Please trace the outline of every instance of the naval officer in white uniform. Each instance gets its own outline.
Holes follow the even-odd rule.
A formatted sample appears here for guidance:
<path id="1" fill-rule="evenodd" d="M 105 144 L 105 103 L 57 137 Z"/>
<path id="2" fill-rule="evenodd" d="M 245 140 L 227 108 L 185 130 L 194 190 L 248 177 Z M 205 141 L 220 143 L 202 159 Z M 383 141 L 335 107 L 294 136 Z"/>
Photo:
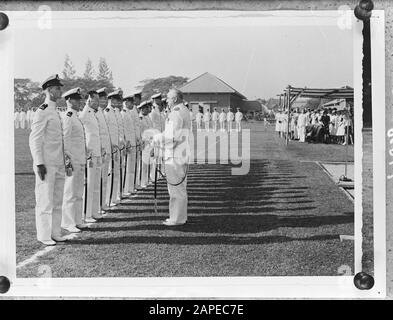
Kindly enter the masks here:
<path id="1" fill-rule="evenodd" d="M 105 215 L 105 212 L 108 208 L 109 194 L 107 186 L 108 180 L 109 167 L 111 159 L 111 144 L 109 130 L 104 114 L 104 109 L 107 107 L 108 101 L 106 90 L 105 87 L 97 90 L 99 97 L 99 108 L 97 109 L 96 116 L 99 124 L 99 128 L 101 144 L 101 187 L 100 203 L 101 207 L 100 214 Z"/>
<path id="2" fill-rule="evenodd" d="M 228 128 L 228 132 L 231 132 L 233 128 L 232 129 L 232 124 L 234 120 L 234 116 L 233 112 L 232 112 L 230 107 L 229 107 L 226 120 L 227 122 Z"/>
<path id="3" fill-rule="evenodd" d="M 186 224 L 187 219 L 187 210 L 188 200 L 186 187 L 187 183 L 187 173 L 190 151 L 189 140 L 190 128 L 189 111 L 183 103 L 183 96 L 182 92 L 176 89 L 171 89 L 168 93 L 167 98 L 168 106 L 170 110 L 165 127 L 164 132 L 153 137 L 153 143 L 164 148 L 164 158 L 165 170 L 167 179 L 169 196 L 169 218 L 162 223 L 168 226 L 174 226 Z"/>
<path id="4" fill-rule="evenodd" d="M 80 92 L 80 88 L 73 88 L 62 95 L 66 101 L 67 109 L 65 116 L 62 120 L 63 127 L 64 151 L 66 159 L 66 163 L 70 168 L 70 174 L 66 173 L 62 211 L 62 228 L 72 233 L 78 233 L 82 229 L 88 227 L 83 222 L 83 194 L 86 159 L 86 149 L 84 129 L 83 124 L 76 114 L 80 109 L 80 103 L 81 97 Z"/>
<path id="5" fill-rule="evenodd" d="M 236 131 L 239 132 L 241 132 L 241 122 L 243 118 L 243 115 L 241 111 L 240 112 L 240 108 L 237 108 L 237 113 L 236 111 L 235 115 Z"/>
<path id="6" fill-rule="evenodd" d="M 61 86 L 63 86 L 58 76 L 58 74 L 49 78 L 43 82 L 42 87 L 46 95 L 45 102 L 39 107 L 35 113 L 32 125 L 32 129 L 29 139 L 29 144 L 33 160 L 34 170 L 36 179 L 35 190 L 36 204 L 35 211 L 36 221 L 37 239 L 45 245 L 54 245 L 68 239 L 61 235 L 62 208 L 65 176 L 65 167 L 63 137 L 62 126 L 60 116 L 56 109 L 56 101 L 61 98 Z"/>
<path id="7" fill-rule="evenodd" d="M 141 135 L 143 148 L 142 149 L 142 160 L 141 187 L 144 188 L 149 184 L 149 168 L 152 162 L 151 155 L 152 147 L 150 143 L 154 132 L 153 127 L 153 123 L 149 115 L 150 108 L 150 104 L 147 100 L 138 105 L 141 113 Z"/>
<path id="8" fill-rule="evenodd" d="M 119 191 L 120 182 L 119 161 L 119 127 L 115 113 L 115 108 L 119 103 L 122 104 L 121 91 L 117 90 L 108 94 L 108 104 L 105 110 L 104 115 L 108 125 L 110 135 L 111 145 L 111 160 L 113 160 L 113 168 L 111 164 L 110 173 L 111 175 L 108 181 L 109 199 L 108 206 L 114 206 L 120 202 L 116 197 Z"/>
<path id="9" fill-rule="evenodd" d="M 84 196 L 86 205 L 85 223 L 93 223 L 102 218 L 100 211 L 100 189 L 101 167 L 101 144 L 99 128 L 99 124 L 95 114 L 97 111 L 99 103 L 98 93 L 94 90 L 88 91 L 88 96 L 85 107 L 80 114 L 79 118 L 83 123 L 86 141 L 87 159 L 88 157 L 87 166 L 87 189 Z"/>
<path id="10" fill-rule="evenodd" d="M 134 101 L 133 95 L 127 95 L 123 97 L 123 109 L 121 114 L 123 121 L 125 137 L 127 142 L 126 145 L 126 154 L 127 160 L 125 166 L 124 180 L 123 185 L 124 185 L 123 194 L 127 196 L 131 195 L 134 191 L 135 162 L 136 160 L 136 138 L 133 118 L 132 117 L 133 99 Z"/>

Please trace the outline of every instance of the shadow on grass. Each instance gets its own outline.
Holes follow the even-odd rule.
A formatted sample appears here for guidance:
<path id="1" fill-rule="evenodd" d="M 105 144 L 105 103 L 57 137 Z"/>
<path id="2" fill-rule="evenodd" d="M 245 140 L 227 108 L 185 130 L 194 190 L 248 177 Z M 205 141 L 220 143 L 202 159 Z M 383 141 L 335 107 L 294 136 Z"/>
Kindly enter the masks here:
<path id="1" fill-rule="evenodd" d="M 131 226 L 109 227 L 95 227 L 88 230 L 95 232 L 110 232 L 127 231 L 154 230 L 158 231 L 169 230 L 173 230 L 182 232 L 201 233 L 218 233 L 241 234 L 256 233 L 265 232 L 281 228 L 316 228 L 322 226 L 353 223 L 353 214 L 322 216 L 306 216 L 302 215 L 280 216 L 268 214 L 260 215 L 252 215 L 248 214 L 238 215 L 217 214 L 215 215 L 207 215 L 189 216 L 186 224 L 181 226 L 169 227 L 162 225 L 161 222 L 165 218 L 164 216 L 152 215 L 143 217 L 123 218 L 110 220 L 106 219 L 109 222 L 126 221 L 130 222 L 151 221 L 159 221 L 159 224 L 137 225 Z"/>
<path id="2" fill-rule="evenodd" d="M 167 236 L 169 237 L 161 236 L 132 236 L 118 237 L 94 239 L 88 239 L 84 240 L 78 239 L 73 240 L 65 245 L 86 245 L 125 244 L 129 243 L 136 244 L 155 244 L 178 245 L 211 245 L 215 244 L 228 245 L 255 245 L 266 244 L 281 243 L 297 241 L 318 241 L 339 240 L 339 235 L 335 234 L 328 234 L 324 235 L 318 235 L 306 237 L 299 237 L 295 238 L 286 236 L 277 235 L 273 236 L 252 237 L 216 236 L 190 237 L 188 236 Z"/>

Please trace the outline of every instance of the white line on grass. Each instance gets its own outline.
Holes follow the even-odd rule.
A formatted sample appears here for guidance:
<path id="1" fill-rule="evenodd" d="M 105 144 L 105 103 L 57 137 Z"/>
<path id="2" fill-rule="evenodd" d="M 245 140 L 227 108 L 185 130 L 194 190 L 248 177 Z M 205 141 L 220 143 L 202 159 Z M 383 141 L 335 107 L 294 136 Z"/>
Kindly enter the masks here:
<path id="1" fill-rule="evenodd" d="M 16 269 L 18 269 L 24 267 L 29 264 L 37 261 L 38 259 L 39 258 L 48 253 L 56 248 L 56 245 L 52 246 L 48 246 L 37 252 L 34 255 L 27 259 L 19 263 L 16 267 Z M 78 234 L 74 233 L 73 234 L 67 235 L 67 239 L 71 240 L 78 237 Z"/>

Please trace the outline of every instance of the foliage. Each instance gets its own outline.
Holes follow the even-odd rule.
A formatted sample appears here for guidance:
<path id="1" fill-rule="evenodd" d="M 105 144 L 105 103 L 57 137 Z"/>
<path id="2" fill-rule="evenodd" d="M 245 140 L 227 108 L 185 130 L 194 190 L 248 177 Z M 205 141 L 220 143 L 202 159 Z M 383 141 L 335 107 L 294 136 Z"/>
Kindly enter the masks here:
<path id="1" fill-rule="evenodd" d="M 142 100 L 150 99 L 153 94 L 160 92 L 165 94 L 172 88 L 178 88 L 185 84 L 188 80 L 188 78 L 180 76 L 174 76 L 170 76 L 161 78 L 153 79 L 146 79 L 142 80 L 137 88 L 142 91 Z"/>
<path id="2" fill-rule="evenodd" d="M 92 62 L 90 58 L 89 57 L 86 63 L 85 70 L 85 71 L 83 75 L 83 78 L 92 80 L 93 78 L 94 80 L 95 73 L 93 67 Z"/>
<path id="3" fill-rule="evenodd" d="M 76 71 L 71 60 L 70 59 L 69 55 L 67 54 L 65 58 L 64 67 L 62 74 L 64 79 L 75 79 L 76 75 Z"/>
<path id="4" fill-rule="evenodd" d="M 111 83 L 113 82 L 113 78 L 112 73 L 105 59 L 106 58 L 101 57 L 99 61 L 98 70 L 97 80 L 102 81 L 107 81 Z"/>

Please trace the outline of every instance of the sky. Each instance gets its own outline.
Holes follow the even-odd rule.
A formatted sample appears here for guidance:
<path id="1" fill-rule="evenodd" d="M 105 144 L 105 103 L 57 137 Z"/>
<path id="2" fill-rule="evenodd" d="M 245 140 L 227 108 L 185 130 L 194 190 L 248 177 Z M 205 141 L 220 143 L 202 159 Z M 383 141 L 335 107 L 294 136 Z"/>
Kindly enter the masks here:
<path id="1" fill-rule="evenodd" d="M 166 24 L 165 20 L 158 24 L 140 23 L 133 25 L 122 24 L 122 19 L 111 18 L 103 24 L 95 22 L 94 26 L 82 27 L 67 22 L 58 26 L 54 24 L 51 29 L 30 28 L 17 28 L 15 32 L 15 78 L 28 78 L 40 82 L 52 74 L 62 73 L 65 55 L 69 55 L 79 75 L 83 74 L 87 58 L 91 59 L 96 70 L 100 56 L 105 58 L 113 73 L 114 85 L 122 88 L 125 93 L 132 92 L 142 79 L 173 75 L 194 78 L 205 72 L 209 72 L 220 78 L 250 99 L 274 97 L 287 86 L 328 88 L 346 86 L 353 86 L 353 49 L 352 30 L 344 30 L 333 24 L 312 25 L 248 24 L 236 23 L 223 25 L 210 23 L 188 24 L 187 19 L 178 24 Z"/>

